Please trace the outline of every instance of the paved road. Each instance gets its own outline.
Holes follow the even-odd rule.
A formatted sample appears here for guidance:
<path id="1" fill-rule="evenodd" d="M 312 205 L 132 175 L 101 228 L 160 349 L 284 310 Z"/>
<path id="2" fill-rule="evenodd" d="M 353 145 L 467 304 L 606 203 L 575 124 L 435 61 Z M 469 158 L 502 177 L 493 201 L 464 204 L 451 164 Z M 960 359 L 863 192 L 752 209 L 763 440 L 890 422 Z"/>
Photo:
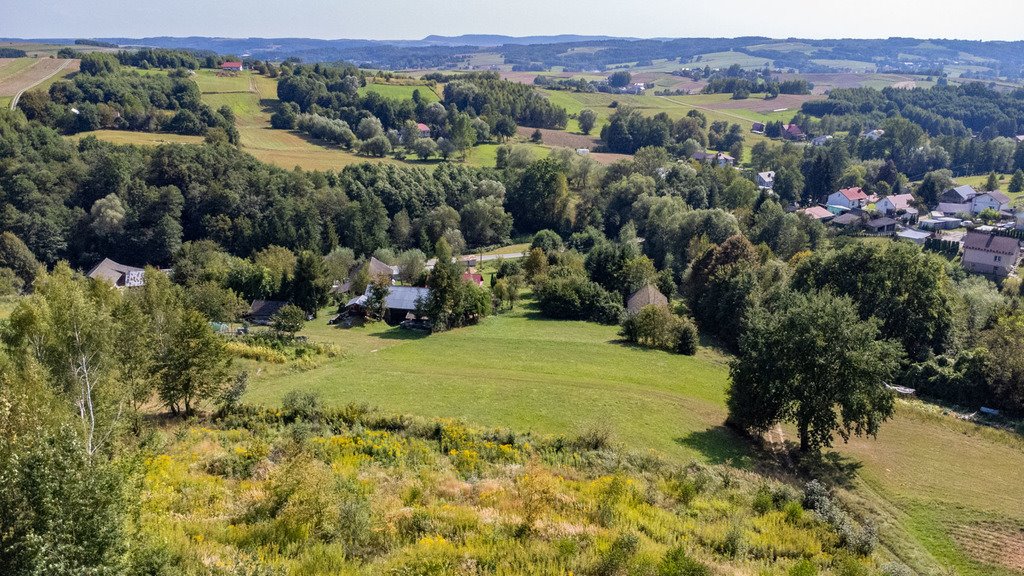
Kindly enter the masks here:
<path id="1" fill-rule="evenodd" d="M 33 88 L 44 82 L 50 78 L 64 70 L 72 61 L 70 59 L 64 61 L 62 65 L 51 73 L 37 82 L 19 91 L 13 98 L 10 105 L 10 110 L 15 110 L 20 98 L 24 92 Z"/>
<path id="2" fill-rule="evenodd" d="M 514 259 L 523 257 L 527 254 L 521 252 L 502 254 L 472 255 L 465 255 L 459 258 L 460 260 L 465 261 L 473 259 L 479 262 L 485 262 L 506 259 Z M 432 258 L 426 262 L 426 269 L 432 269 L 436 263 L 436 259 Z"/>

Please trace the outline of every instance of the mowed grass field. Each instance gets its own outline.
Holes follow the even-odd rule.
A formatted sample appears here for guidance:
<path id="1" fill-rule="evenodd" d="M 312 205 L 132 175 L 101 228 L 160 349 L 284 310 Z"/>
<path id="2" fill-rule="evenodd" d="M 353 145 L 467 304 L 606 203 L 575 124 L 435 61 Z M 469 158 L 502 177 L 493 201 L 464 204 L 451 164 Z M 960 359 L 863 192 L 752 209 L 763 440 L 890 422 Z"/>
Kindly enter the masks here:
<path id="1" fill-rule="evenodd" d="M 418 90 L 422 99 L 426 102 L 435 102 L 440 100 L 438 94 L 428 86 L 418 85 L 380 84 L 371 82 L 365 86 L 359 88 L 359 94 L 364 95 L 368 93 L 376 93 L 386 98 L 402 100 L 412 100 L 414 92 Z"/>
<path id="2" fill-rule="evenodd" d="M 250 386 L 247 401 L 275 405 L 291 390 L 318 391 L 330 404 L 367 403 L 387 412 L 458 418 L 479 425 L 570 436 L 595 427 L 605 428 L 628 450 L 685 462 L 692 460 L 756 467 L 763 457 L 724 425 L 728 357 L 706 348 L 692 358 L 620 344 L 616 328 L 581 322 L 554 321 L 541 318 L 527 305 L 513 312 L 485 319 L 480 325 L 430 336 L 419 336 L 379 324 L 349 329 L 327 327 L 323 314 L 303 331 L 310 339 L 336 343 L 344 355 L 308 372 L 296 372 L 282 366 L 262 366 Z M 918 402 L 899 402 L 895 418 L 883 426 L 878 440 L 856 439 L 845 445 L 838 439 L 835 456 L 850 474 L 846 497 L 855 509 L 877 518 L 884 556 L 895 556 L 922 574 L 1011 575 L 1013 543 L 1024 544 L 1024 492 L 1019 471 L 1024 470 L 1024 443 L 1014 434 L 965 423 Z"/>

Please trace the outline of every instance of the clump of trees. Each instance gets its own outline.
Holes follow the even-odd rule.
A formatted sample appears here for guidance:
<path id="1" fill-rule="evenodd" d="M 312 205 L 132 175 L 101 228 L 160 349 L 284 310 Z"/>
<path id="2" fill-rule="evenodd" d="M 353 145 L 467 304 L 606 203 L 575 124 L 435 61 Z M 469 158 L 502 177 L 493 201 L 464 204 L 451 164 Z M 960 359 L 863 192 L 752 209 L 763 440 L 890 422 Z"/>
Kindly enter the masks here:
<path id="1" fill-rule="evenodd" d="M 629 314 L 623 323 L 620 333 L 627 341 L 654 348 L 658 348 L 686 355 L 696 354 L 699 343 L 699 335 L 696 325 L 689 318 L 676 315 L 667 306 L 646 305 L 637 314 Z"/>

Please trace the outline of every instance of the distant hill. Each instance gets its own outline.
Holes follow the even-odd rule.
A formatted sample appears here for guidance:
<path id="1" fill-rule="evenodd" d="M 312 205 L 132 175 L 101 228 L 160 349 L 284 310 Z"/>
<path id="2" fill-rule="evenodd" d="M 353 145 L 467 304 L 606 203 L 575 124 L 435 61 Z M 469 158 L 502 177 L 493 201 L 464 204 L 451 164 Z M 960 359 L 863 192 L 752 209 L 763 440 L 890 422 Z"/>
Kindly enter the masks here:
<path id="1" fill-rule="evenodd" d="M 556 66 L 568 71 L 589 71 L 661 61 L 660 70 L 677 64 L 678 69 L 711 66 L 722 59 L 704 57 L 733 51 L 772 64 L 776 70 L 806 73 L 829 73 L 861 70 L 926 75 L 948 74 L 984 80 L 1021 80 L 1024 76 L 1024 41 L 1014 42 L 900 38 L 874 39 L 773 39 L 765 37 L 645 39 L 568 35 L 514 37 L 505 35 L 471 34 L 458 36 L 431 35 L 419 40 L 404 40 L 186 37 L 98 38 L 94 40 L 124 47 L 144 46 L 205 51 L 246 58 L 277 60 L 297 58 L 305 62 L 352 62 L 363 66 L 384 69 L 438 68 L 449 69 L 470 67 L 474 53 L 499 54 L 498 62 L 518 70 L 545 70 Z M 74 39 L 33 39 L 40 42 L 74 45 Z"/>

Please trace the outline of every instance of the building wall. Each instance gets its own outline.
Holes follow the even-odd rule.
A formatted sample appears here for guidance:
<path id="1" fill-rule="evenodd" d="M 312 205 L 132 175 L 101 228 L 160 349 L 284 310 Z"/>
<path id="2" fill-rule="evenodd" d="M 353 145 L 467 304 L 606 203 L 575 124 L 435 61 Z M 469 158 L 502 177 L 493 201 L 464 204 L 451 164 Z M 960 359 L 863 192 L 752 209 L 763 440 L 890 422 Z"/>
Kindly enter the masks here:
<path id="1" fill-rule="evenodd" d="M 975 273 L 999 276 L 1001 277 L 1009 275 L 1015 266 L 1018 254 L 1012 256 L 995 254 L 977 249 L 965 249 L 962 261 L 964 268 L 970 272 Z"/>

